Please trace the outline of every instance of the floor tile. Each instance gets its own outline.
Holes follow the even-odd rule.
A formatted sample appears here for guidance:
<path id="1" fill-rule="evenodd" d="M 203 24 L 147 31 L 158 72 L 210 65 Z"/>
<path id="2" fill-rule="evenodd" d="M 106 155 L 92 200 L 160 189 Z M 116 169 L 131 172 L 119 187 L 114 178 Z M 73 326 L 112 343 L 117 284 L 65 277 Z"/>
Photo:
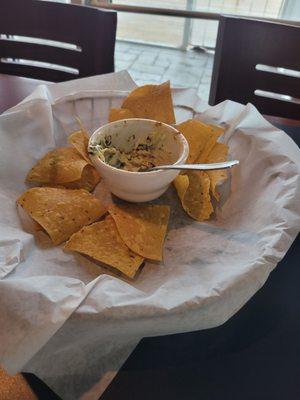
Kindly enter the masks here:
<path id="1" fill-rule="evenodd" d="M 191 50 L 183 51 L 179 49 L 174 49 L 136 43 L 117 41 L 116 45 L 115 62 L 116 71 L 127 69 L 138 85 L 150 83 L 157 83 L 169 80 L 173 86 L 191 87 L 196 88 L 199 95 L 202 99 L 207 100 L 209 95 L 210 86 L 213 62 L 213 55 L 203 52 Z"/>

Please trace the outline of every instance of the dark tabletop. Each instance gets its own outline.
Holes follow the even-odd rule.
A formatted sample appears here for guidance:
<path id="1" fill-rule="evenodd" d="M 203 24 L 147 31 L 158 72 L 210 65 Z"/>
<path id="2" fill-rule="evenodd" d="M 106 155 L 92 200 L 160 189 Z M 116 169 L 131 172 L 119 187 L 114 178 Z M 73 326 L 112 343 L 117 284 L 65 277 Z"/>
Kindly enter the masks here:
<path id="1" fill-rule="evenodd" d="M 189 333 L 143 339 L 136 348 L 103 395 L 100 400 L 199 400 L 300 400 L 300 242 L 299 235 L 289 251 L 270 276 L 266 283 L 238 313 L 222 326 L 212 329 Z M 15 104 L 28 94 L 41 82 L 30 79 L 0 75 L 0 113 Z M 271 122 L 287 132 L 299 145 L 300 141 L 300 122 L 268 117 Z M 42 400 L 58 399 L 41 381 L 29 374 L 24 374 Z"/>

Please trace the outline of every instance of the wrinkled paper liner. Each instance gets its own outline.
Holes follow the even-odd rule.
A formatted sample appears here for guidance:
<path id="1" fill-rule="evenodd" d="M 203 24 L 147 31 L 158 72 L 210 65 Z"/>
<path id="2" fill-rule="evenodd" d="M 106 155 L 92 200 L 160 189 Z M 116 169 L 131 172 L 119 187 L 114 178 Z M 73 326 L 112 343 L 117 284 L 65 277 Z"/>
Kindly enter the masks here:
<path id="1" fill-rule="evenodd" d="M 109 108 L 120 106 L 122 99 L 136 86 L 126 72 L 39 87 L 23 102 L 0 116 L 1 147 L 0 152 L 0 196 L 2 211 L 0 219 L 0 311 L 2 328 L 0 332 L 0 364 L 11 373 L 25 370 L 36 374 L 65 399 L 96 398 L 110 379 L 142 337 L 175 333 L 210 328 L 222 324 L 242 307 L 245 303 L 264 283 L 271 271 L 288 250 L 299 229 L 299 149 L 286 134 L 270 125 L 251 105 L 243 106 L 228 100 L 214 107 L 209 107 L 197 97 L 195 91 L 190 89 L 173 89 L 173 96 L 177 122 L 193 117 L 227 127 L 223 140 L 229 145 L 231 158 L 240 159 L 240 165 L 232 170 L 231 182 L 224 186 L 222 199 L 211 222 L 199 223 L 189 218 L 182 210 L 173 187 L 157 202 L 172 205 L 172 213 L 164 250 L 164 263 L 159 264 L 147 262 L 136 280 L 131 282 L 119 278 L 82 256 L 63 252 L 61 247 L 44 246 L 37 245 L 32 234 L 24 231 L 16 211 L 15 200 L 26 188 L 24 181 L 27 171 L 41 156 L 54 147 L 66 145 L 67 135 L 78 127 L 74 116 L 78 116 L 91 133 L 98 126 L 106 122 Z M 110 201 L 110 194 L 99 188 L 95 192 Z"/>

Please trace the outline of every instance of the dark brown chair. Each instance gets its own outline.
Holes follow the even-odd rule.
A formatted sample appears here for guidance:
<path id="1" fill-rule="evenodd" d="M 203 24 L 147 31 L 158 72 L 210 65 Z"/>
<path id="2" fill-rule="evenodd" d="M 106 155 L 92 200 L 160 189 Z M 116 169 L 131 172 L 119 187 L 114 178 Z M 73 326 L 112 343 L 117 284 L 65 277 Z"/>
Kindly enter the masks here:
<path id="1" fill-rule="evenodd" d="M 81 77 L 114 72 L 114 52 L 117 18 L 116 12 L 102 10 L 90 7 L 35 0 L 0 0 L 0 73 L 23 76 L 57 82 Z M 37 43 L 37 39 L 45 39 L 43 43 Z"/>
<path id="2" fill-rule="evenodd" d="M 295 25 L 288 25 L 228 16 L 222 16 L 219 25 L 209 102 L 210 105 L 214 105 L 224 100 L 228 99 L 243 103 L 252 102 L 263 114 L 295 119 L 300 119 L 300 27 Z"/>

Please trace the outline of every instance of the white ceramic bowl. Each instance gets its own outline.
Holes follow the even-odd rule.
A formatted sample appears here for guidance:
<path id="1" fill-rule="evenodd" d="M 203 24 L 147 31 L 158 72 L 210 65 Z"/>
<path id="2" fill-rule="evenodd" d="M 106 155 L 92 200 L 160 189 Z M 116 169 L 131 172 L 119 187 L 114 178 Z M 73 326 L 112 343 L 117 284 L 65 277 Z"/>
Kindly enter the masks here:
<path id="1" fill-rule="evenodd" d="M 106 182 L 113 194 L 122 199 L 132 202 L 143 202 L 153 200 L 162 195 L 180 171 L 172 170 L 162 170 L 147 172 L 132 172 L 112 167 L 104 162 L 96 155 L 90 155 L 91 160 L 94 165 Z M 188 156 L 189 150 L 188 143 L 182 134 L 172 126 L 157 121 L 144 119 L 135 118 L 121 120 L 106 124 L 95 131 L 89 141 L 89 145 L 94 145 L 99 143 L 101 137 L 110 135 L 112 144 L 117 148 L 121 148 L 125 146 L 128 138 L 134 134 L 136 138 L 142 137 L 144 140 L 152 132 L 157 131 L 165 136 L 164 142 L 165 147 L 172 155 L 174 160 L 173 164 L 181 164 L 185 162 Z"/>

